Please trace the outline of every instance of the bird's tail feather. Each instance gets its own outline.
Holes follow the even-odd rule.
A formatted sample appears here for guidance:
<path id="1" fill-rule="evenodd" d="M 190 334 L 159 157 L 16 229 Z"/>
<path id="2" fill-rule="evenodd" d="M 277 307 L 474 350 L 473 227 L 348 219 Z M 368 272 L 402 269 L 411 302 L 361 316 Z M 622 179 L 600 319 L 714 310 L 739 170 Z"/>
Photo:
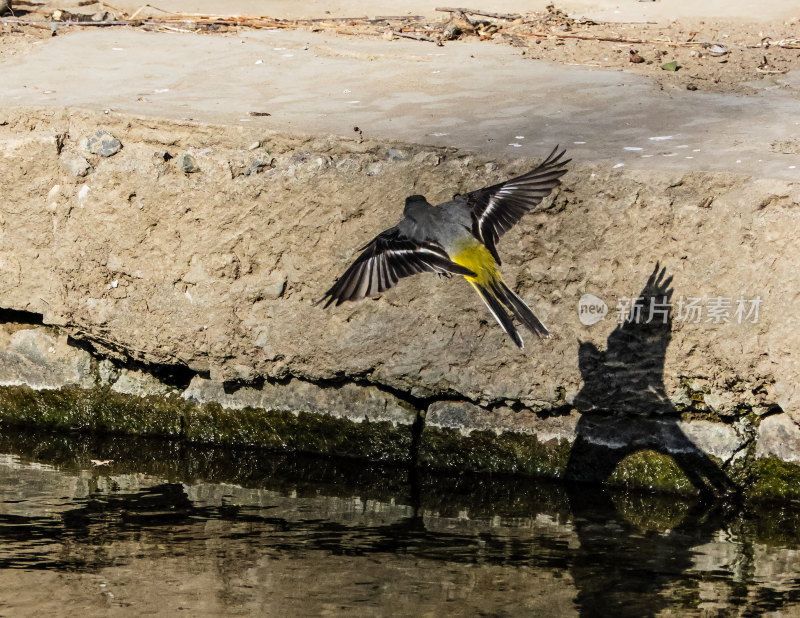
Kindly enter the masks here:
<path id="1" fill-rule="evenodd" d="M 527 305 L 519 296 L 508 287 L 502 279 L 497 279 L 492 286 L 495 293 L 503 302 L 515 318 L 534 334 L 543 338 L 550 338 L 551 334 L 548 330 Z"/>
<path id="2" fill-rule="evenodd" d="M 455 263 L 473 271 L 475 276 L 464 276 L 475 289 L 497 321 L 518 347 L 523 348 L 523 342 L 513 323 L 512 316 L 538 337 L 550 337 L 550 333 L 521 298 L 507 286 L 497 268 L 497 263 L 489 251 L 484 245 L 475 242 L 456 252 L 452 259 Z"/>
<path id="3" fill-rule="evenodd" d="M 512 339 L 516 345 L 520 348 L 524 347 L 523 341 L 515 327 L 510 316 L 504 307 L 504 304 L 495 292 L 479 283 L 468 278 L 470 283 L 478 293 L 492 314 L 503 329 Z"/>

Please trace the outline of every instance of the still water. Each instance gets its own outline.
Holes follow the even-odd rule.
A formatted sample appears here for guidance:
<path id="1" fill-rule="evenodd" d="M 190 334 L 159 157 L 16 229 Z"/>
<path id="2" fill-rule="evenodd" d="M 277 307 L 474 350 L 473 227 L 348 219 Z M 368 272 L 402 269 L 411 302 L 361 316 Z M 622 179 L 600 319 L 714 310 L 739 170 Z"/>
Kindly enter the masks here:
<path id="1" fill-rule="evenodd" d="M 219 615 L 292 616 L 800 616 L 800 505 L 747 506 L 719 503 L 705 504 L 657 495 L 607 492 L 520 479 L 479 476 L 449 477 L 354 462 L 250 452 L 193 448 L 170 442 L 15 432 L 0 430 L 0 573 L 0 616 Z"/>

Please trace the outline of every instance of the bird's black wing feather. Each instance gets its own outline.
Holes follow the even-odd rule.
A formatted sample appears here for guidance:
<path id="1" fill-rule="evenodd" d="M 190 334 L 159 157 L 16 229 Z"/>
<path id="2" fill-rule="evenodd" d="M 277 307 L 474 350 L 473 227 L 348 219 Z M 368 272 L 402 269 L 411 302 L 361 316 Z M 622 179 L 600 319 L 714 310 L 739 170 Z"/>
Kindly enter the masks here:
<path id="1" fill-rule="evenodd" d="M 462 195 L 471 210 L 473 235 L 487 247 L 496 261 L 500 263 L 495 246 L 500 237 L 517 223 L 522 217 L 551 193 L 554 188 L 560 184 L 560 177 L 566 173 L 566 165 L 572 159 L 563 159 L 564 151 L 557 146 L 540 165 L 530 172 L 495 185 Z"/>
<path id="2" fill-rule="evenodd" d="M 431 241 L 418 241 L 405 236 L 395 227 L 381 233 L 363 248 L 363 251 L 355 261 L 326 293 L 323 298 L 326 307 L 335 302 L 336 306 L 347 300 L 357 300 L 370 296 L 374 296 L 394 286 L 401 278 L 424 272 L 429 272 L 475 276 L 474 272 L 451 261 L 447 253 L 438 243 Z"/>

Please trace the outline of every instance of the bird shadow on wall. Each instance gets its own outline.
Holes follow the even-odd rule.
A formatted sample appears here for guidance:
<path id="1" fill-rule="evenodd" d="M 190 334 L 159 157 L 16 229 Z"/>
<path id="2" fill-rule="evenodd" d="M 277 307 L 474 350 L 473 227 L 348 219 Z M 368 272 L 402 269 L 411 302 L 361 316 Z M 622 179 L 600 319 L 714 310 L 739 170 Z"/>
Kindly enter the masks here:
<path id="1" fill-rule="evenodd" d="M 576 437 L 565 472 L 565 480 L 574 482 L 607 483 L 622 459 L 644 450 L 650 450 L 670 456 L 703 498 L 735 492 L 736 487 L 716 462 L 694 444 L 678 424 L 681 415 L 667 396 L 663 380 L 664 362 L 672 331 L 672 276 L 667 276 L 666 270 L 657 264 L 638 298 L 632 300 L 627 318 L 608 336 L 606 350 L 600 350 L 593 343 L 580 342 L 579 365 L 584 385 L 576 397 L 574 405 L 582 414 L 576 429 Z"/>

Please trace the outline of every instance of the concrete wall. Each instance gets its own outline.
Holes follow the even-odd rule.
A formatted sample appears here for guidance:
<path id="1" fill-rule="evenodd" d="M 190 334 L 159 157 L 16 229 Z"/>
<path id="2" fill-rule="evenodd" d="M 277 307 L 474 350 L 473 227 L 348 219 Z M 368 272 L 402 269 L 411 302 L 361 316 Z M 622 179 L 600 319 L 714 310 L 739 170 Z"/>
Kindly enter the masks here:
<path id="1" fill-rule="evenodd" d="M 501 180 L 536 164 L 532 159 L 506 164 L 449 149 L 328 137 L 301 138 L 238 128 L 80 112 L 5 109 L 0 130 L 0 176 L 8 179 L 0 210 L 0 305 L 59 328 L 6 334 L 8 388 L 55 392 L 69 386 L 72 398 L 101 389 L 128 396 L 178 400 L 196 407 L 165 410 L 149 431 L 201 441 L 242 443 L 420 462 L 430 466 L 509 471 L 648 485 L 641 475 L 655 456 L 678 463 L 657 485 L 726 489 L 728 476 L 741 483 L 756 458 L 794 460 L 786 439 L 797 440 L 800 404 L 796 317 L 798 196 L 793 183 L 723 173 L 626 171 L 599 164 L 572 164 L 561 189 L 501 240 L 506 280 L 528 302 L 556 336 L 516 350 L 463 281 L 425 276 L 410 277 L 380 298 L 326 310 L 315 304 L 363 244 L 398 218 L 405 195 L 423 192 L 433 202 Z M 353 443 L 341 425 L 332 439 L 310 438 L 300 414 L 313 425 L 322 416 L 387 429 L 380 439 Z M 669 320 L 630 319 L 626 298 L 672 303 Z M 581 323 L 578 303 L 588 293 L 607 304 L 607 318 L 590 326 Z M 109 156 L 91 152 L 90 137 L 106 129 L 122 147 Z M 128 432 L 108 408 L 98 428 Z M 41 370 L 52 346 L 62 360 L 52 372 Z M 760 298 L 758 317 L 735 314 L 739 298 L 747 310 Z M 688 298 L 701 298 L 703 315 L 687 314 Z M 720 298 L 730 300 L 726 315 L 712 313 Z M 32 413 L 20 421 L 62 423 Z M 209 421 L 195 425 L 187 421 L 192 415 Z M 268 421 L 257 410 L 279 414 Z"/>

